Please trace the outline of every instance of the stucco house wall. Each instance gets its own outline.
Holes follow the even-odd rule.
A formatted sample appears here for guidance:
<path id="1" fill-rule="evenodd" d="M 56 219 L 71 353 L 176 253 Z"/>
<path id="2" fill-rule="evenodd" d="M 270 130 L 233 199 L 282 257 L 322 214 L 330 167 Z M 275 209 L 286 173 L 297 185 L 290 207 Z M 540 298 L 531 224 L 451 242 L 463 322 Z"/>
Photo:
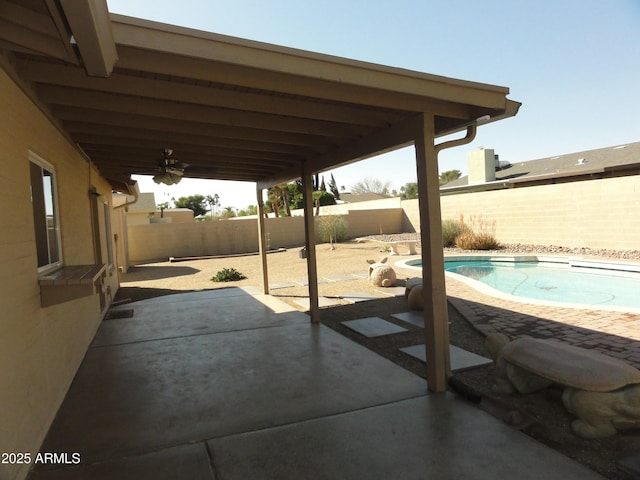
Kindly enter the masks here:
<path id="1" fill-rule="evenodd" d="M 91 203 L 111 205 L 111 187 L 51 123 L 7 75 L 4 70 L 0 69 L 0 197 L 2 227 L 0 231 L 0 332 L 0 363 L 2 370 L 0 377 L 0 452 L 37 452 L 100 322 L 105 308 L 101 307 L 99 295 L 92 295 L 43 308 L 41 301 L 31 194 L 29 151 L 35 153 L 54 167 L 57 180 L 63 261 L 65 265 L 95 264 Z M 104 293 L 108 303 L 116 291 L 118 285 L 115 269 L 108 269 Z M 26 475 L 27 465 L 1 465 L 5 469 L 0 478 L 20 478 Z M 104 229 L 107 221 L 104 208 L 97 210 L 100 227 Z M 100 243 L 104 258 L 108 253 L 105 235 Z M 92 186 L 97 193 L 94 197 L 88 193 Z"/>

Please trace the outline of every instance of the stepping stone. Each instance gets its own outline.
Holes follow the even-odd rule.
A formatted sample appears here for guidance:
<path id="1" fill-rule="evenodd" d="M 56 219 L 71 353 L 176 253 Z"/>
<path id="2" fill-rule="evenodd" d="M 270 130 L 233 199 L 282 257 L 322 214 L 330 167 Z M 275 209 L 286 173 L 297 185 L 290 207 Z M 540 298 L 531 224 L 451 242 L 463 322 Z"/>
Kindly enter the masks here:
<path id="1" fill-rule="evenodd" d="M 370 293 L 362 291 L 354 292 L 346 294 L 340 295 L 340 298 L 350 303 L 356 303 L 364 301 L 375 300 L 381 298 L 370 294 Z"/>
<path id="2" fill-rule="evenodd" d="M 394 287 L 390 287 L 378 289 L 375 290 L 378 292 L 383 293 L 383 294 L 391 297 L 400 296 L 404 296 L 405 291 L 405 287 L 403 286 L 396 286 Z"/>
<path id="3" fill-rule="evenodd" d="M 492 360 L 465 350 L 453 345 L 450 345 L 450 354 L 451 368 L 452 372 L 458 372 L 487 365 L 493 363 Z M 421 344 L 399 349 L 403 352 L 425 363 L 426 363 L 426 352 L 424 344 Z"/>
<path id="4" fill-rule="evenodd" d="M 318 299 L 319 307 L 325 307 L 339 305 L 342 303 L 338 300 L 321 296 Z M 310 301 L 308 297 L 305 297 L 294 300 L 294 304 L 295 303 L 307 310 L 311 309 L 310 308 Z"/>
<path id="5" fill-rule="evenodd" d="M 271 290 L 275 290 L 280 289 L 293 287 L 296 286 L 292 283 L 282 282 L 284 283 L 274 283 L 269 285 L 269 289 Z"/>
<path id="6" fill-rule="evenodd" d="M 303 278 L 301 279 L 297 279 L 291 280 L 295 283 L 301 286 L 308 286 L 309 284 L 309 282 L 307 278 Z M 319 284 L 327 283 L 327 281 L 319 278 L 317 282 Z"/>
<path id="7" fill-rule="evenodd" d="M 361 278 L 368 279 L 369 277 L 369 276 L 368 272 L 359 272 L 357 273 L 352 273 L 351 275 L 357 278 Z"/>
<path id="8" fill-rule="evenodd" d="M 322 277 L 326 280 L 331 282 L 350 281 L 355 280 L 354 276 L 350 275 L 337 275 L 335 276 L 328 276 Z"/>
<path id="9" fill-rule="evenodd" d="M 369 338 L 404 332 L 408 330 L 378 317 L 368 317 L 366 318 L 340 322 L 341 324 Z"/>
<path id="10" fill-rule="evenodd" d="M 411 324 L 424 329 L 424 320 L 423 313 L 418 311 L 408 311 L 410 312 L 405 312 L 393 314 L 391 316 L 397 319 Z"/>

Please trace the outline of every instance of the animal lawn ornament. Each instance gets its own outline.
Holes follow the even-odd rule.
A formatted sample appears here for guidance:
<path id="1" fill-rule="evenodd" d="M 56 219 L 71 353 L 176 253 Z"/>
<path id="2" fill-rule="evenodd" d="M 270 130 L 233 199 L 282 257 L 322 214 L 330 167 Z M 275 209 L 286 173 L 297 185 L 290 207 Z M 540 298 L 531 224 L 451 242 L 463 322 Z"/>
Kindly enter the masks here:
<path id="1" fill-rule="evenodd" d="M 386 264 L 388 257 L 384 257 L 377 262 L 373 260 L 366 260 L 370 264 L 369 271 L 369 279 L 374 286 L 385 287 L 390 287 L 394 285 L 396 280 L 396 274 L 392 267 Z"/>

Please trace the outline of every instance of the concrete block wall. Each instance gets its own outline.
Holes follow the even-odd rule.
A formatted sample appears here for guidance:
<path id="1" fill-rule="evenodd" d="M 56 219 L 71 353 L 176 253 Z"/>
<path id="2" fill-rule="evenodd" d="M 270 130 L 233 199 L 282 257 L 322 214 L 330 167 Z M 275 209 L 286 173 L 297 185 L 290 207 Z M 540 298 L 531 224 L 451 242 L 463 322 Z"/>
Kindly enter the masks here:
<path id="1" fill-rule="evenodd" d="M 401 207 L 403 212 L 402 227 L 403 232 L 420 232 L 420 223 L 419 204 L 418 199 L 412 199 L 410 200 L 403 200 L 401 203 Z"/>
<path id="2" fill-rule="evenodd" d="M 254 252 L 258 250 L 257 218 L 220 221 L 213 221 L 173 224 L 151 224 L 130 226 L 128 232 L 130 264 L 134 264 L 166 259 L 170 257 L 203 256 Z M 401 208 L 386 208 L 377 210 L 354 210 L 343 216 L 347 225 L 347 237 L 352 238 L 372 234 L 401 232 L 403 227 L 403 213 Z M 270 248 L 292 248 L 304 245 L 304 216 L 265 218 L 265 227 Z M 316 226 L 317 242 L 321 241 Z"/>
<path id="3" fill-rule="evenodd" d="M 458 219 L 462 213 L 467 218 L 473 215 L 480 216 L 489 221 L 495 221 L 497 238 L 499 242 L 598 248 L 617 250 L 640 250 L 640 182 L 637 176 L 628 176 L 498 190 L 441 196 L 442 218 Z M 419 226 L 417 218 L 412 208 L 405 208 L 410 225 Z"/>
<path id="4" fill-rule="evenodd" d="M 347 224 L 348 237 L 351 238 L 368 235 L 399 233 L 403 231 L 403 214 L 401 208 L 385 208 L 373 210 L 351 210 L 348 215 L 344 217 Z"/>
<path id="5" fill-rule="evenodd" d="M 441 196 L 442 219 L 459 219 L 462 214 L 467 219 L 474 215 L 495 223 L 497 240 L 504 243 L 519 243 L 614 249 L 615 250 L 640 249 L 640 186 L 639 178 L 632 176 L 467 193 Z M 129 253 L 132 264 L 178 256 L 217 255 L 257 251 L 257 219 L 212 222 L 197 222 L 192 224 L 136 225 L 129 228 Z M 367 202 L 369 209 L 347 209 L 347 205 L 322 207 L 322 213 L 343 210 L 349 238 L 382 233 L 416 232 L 420 230 L 418 200 L 386 200 Z M 270 248 L 291 248 L 304 245 L 303 216 L 267 218 L 265 222 Z"/>

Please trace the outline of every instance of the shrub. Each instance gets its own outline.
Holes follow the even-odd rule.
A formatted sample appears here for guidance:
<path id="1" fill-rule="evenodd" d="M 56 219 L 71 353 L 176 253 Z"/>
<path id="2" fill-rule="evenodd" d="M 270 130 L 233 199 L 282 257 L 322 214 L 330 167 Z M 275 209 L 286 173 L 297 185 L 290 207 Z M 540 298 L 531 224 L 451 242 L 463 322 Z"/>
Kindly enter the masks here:
<path id="1" fill-rule="evenodd" d="M 340 242 L 346 238 L 347 229 L 347 225 L 343 217 L 338 215 L 319 216 L 317 225 L 320 236 L 323 242 Z"/>
<path id="2" fill-rule="evenodd" d="M 461 233 L 455 239 L 456 246 L 464 250 L 491 250 L 500 247 L 499 243 L 495 237 L 495 221 L 490 221 L 486 220 L 480 216 L 470 216 L 468 222 L 465 222 L 462 214 L 459 221 L 462 226 Z"/>
<path id="3" fill-rule="evenodd" d="M 247 278 L 246 276 L 239 272 L 234 268 L 224 268 L 217 272 L 211 279 L 211 281 L 216 282 L 226 282 L 237 281 L 242 280 Z"/>
<path id="4" fill-rule="evenodd" d="M 464 224 L 458 220 L 450 219 L 446 219 L 442 221 L 442 227 L 443 247 L 452 247 L 456 244 L 456 239 L 462 232 Z"/>

